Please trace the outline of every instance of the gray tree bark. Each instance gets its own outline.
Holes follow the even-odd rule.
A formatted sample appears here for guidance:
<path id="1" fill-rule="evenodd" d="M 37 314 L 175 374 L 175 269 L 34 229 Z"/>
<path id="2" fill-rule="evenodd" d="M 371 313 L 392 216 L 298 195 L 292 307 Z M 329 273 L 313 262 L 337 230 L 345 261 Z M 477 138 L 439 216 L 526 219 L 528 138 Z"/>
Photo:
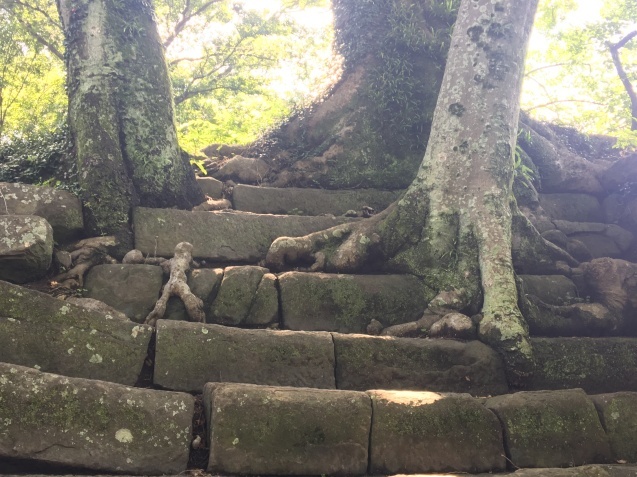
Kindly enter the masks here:
<path id="1" fill-rule="evenodd" d="M 455 309 L 470 313 L 481 310 L 483 317 L 480 326 L 481 339 L 496 348 L 503 356 L 512 382 L 522 379 L 532 371 L 533 358 L 526 325 L 520 311 L 511 254 L 512 216 L 519 217 L 512 192 L 515 147 L 519 112 L 519 99 L 526 47 L 538 0 L 519 1 L 463 0 L 459 9 L 426 152 L 416 178 L 400 201 L 381 214 L 365 222 L 344 225 L 296 239 L 280 238 L 271 245 L 267 260 L 270 266 L 282 268 L 291 261 L 314 260 L 313 270 L 354 271 L 377 261 L 385 269 L 415 274 L 425 280 L 430 307 Z"/>
<path id="2" fill-rule="evenodd" d="M 171 87 L 162 47 L 153 18 L 152 6 L 149 0 L 57 0 L 66 38 L 67 81 L 69 100 L 69 120 L 76 151 L 87 230 L 92 235 L 115 234 L 125 240 L 131 208 L 135 206 L 190 208 L 204 200 L 187 159 L 178 146 L 174 119 Z"/>

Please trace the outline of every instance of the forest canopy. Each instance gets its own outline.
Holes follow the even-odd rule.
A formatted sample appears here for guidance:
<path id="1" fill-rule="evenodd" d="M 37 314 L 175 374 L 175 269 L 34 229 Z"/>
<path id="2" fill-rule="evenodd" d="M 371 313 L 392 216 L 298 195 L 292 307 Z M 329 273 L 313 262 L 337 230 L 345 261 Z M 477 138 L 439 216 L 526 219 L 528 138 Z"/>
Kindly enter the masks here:
<path id="1" fill-rule="evenodd" d="M 154 0 L 159 30 L 165 47 L 173 86 L 177 125 L 181 146 L 193 155 L 211 143 L 247 143 L 299 107 L 308 103 L 337 76 L 339 60 L 331 55 L 332 32 L 330 6 L 328 0 L 235 0 Z M 637 38 L 630 38 L 617 52 L 626 77 L 621 80 L 609 48 L 637 30 L 637 3 L 632 0 L 541 0 L 528 56 L 522 107 L 533 117 L 576 127 L 583 132 L 616 136 L 625 144 L 637 144 L 635 133 L 631 131 L 631 99 L 625 86 L 637 84 Z M 0 0 L 0 135 L 4 142 L 51 133 L 66 122 L 66 104 L 63 36 L 54 2 L 47 0 Z"/>

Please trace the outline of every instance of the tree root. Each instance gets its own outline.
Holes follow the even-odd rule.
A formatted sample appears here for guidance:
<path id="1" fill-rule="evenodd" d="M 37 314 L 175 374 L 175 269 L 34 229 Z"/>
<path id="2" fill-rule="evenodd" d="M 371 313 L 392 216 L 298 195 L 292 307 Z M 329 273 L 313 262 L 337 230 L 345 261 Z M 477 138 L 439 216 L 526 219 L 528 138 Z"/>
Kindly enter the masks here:
<path id="1" fill-rule="evenodd" d="M 51 283 L 66 288 L 72 289 L 81 288 L 84 283 L 84 278 L 86 274 L 93 266 L 101 264 L 113 264 L 118 262 L 108 254 L 108 250 L 117 246 L 117 239 L 113 236 L 104 236 L 85 239 L 77 242 L 72 245 L 70 255 L 72 267 L 71 269 L 54 277 Z"/>
<path id="2" fill-rule="evenodd" d="M 192 293 L 187 283 L 187 278 L 186 274 L 190 267 L 192 260 L 192 252 L 193 246 L 187 242 L 182 242 L 176 245 L 173 258 L 165 261 L 161 263 L 162 267 L 168 267 L 170 273 L 170 277 L 163 289 L 162 294 L 156 303 L 154 308 L 146 318 L 144 323 L 155 327 L 157 320 L 162 318 L 165 314 L 168 301 L 171 296 L 176 296 L 180 298 L 184 304 L 187 312 L 192 321 L 201 322 L 205 322 L 205 314 L 203 308 L 203 301 Z"/>
<path id="3" fill-rule="evenodd" d="M 363 266 L 369 264 L 370 259 L 377 259 L 380 251 L 381 239 L 380 234 L 376 232 L 378 223 L 386 216 L 392 206 L 381 213 L 364 220 L 343 224 L 321 231 L 316 232 L 300 237 L 279 237 L 271 245 L 265 258 L 265 266 L 273 270 L 281 271 L 293 267 L 297 270 L 316 272 L 320 271 L 350 273 L 358 270 Z"/>

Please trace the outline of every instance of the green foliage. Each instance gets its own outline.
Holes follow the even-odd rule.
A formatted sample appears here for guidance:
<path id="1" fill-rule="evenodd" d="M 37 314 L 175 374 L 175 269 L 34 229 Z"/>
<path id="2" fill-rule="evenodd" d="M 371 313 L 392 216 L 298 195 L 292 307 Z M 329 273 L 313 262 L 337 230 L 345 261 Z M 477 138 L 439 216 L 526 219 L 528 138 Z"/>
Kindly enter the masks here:
<path id="1" fill-rule="evenodd" d="M 627 144 L 624 131 L 631 129 L 630 101 L 613 65 L 608 43 L 615 43 L 634 28 L 637 15 L 637 3 L 633 0 L 590 0 L 577 2 L 573 0 L 544 0 L 540 3 L 531 50 L 527 58 L 527 73 L 521 106 L 536 118 L 575 126 L 582 132 L 611 135 L 622 138 L 622 144 Z M 631 81 L 637 85 L 637 41 L 633 40 L 620 50 L 621 59 Z M 598 7 L 600 14 L 595 14 Z"/>
<path id="2" fill-rule="evenodd" d="M 187 151 L 194 153 L 212 142 L 244 143 L 255 139 L 260 130 L 275 123 L 291 109 L 290 99 L 299 99 L 305 90 L 313 90 L 311 67 L 312 52 L 327 48 L 331 41 L 330 34 L 319 33 L 295 21 L 299 10 L 328 5 L 326 0 L 285 0 L 279 11 L 251 10 L 247 2 L 239 0 L 153 0 L 157 21 L 166 50 L 177 107 L 177 119 L 181 142 Z M 0 0 L 0 98 L 0 135 L 25 135 L 50 130 L 66 116 L 67 101 L 64 89 L 63 34 L 54 2 L 50 0 Z M 131 25 L 124 25 L 124 34 L 133 37 L 143 33 Z M 285 81 L 287 76 L 295 77 L 296 82 Z M 122 7 L 127 7 L 127 1 L 117 0 Z"/>
<path id="3" fill-rule="evenodd" d="M 76 172 L 74 163 L 71 159 L 71 154 L 67 126 L 58 126 L 51 132 L 37 132 L 25 137 L 16 136 L 12 137 L 5 137 L 0 144 L 0 182 L 20 182 L 33 184 L 59 186 L 63 185 L 68 189 L 76 191 L 75 180 Z"/>
<path id="4" fill-rule="evenodd" d="M 64 76 L 60 61 L 40 44 L 14 15 L 0 5 L 0 135 L 18 131 L 25 134 L 40 130 L 45 130 L 61 120 L 64 115 Z"/>

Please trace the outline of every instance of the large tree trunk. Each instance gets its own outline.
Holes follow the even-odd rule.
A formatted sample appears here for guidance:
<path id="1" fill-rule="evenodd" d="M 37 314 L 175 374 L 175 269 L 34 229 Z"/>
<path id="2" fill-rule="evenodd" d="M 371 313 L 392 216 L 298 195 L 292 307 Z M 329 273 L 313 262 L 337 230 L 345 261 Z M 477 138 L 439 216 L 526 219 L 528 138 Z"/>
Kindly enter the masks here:
<path id="1" fill-rule="evenodd" d="M 404 190 L 415 176 L 424 153 L 442 77 L 458 0 L 443 2 L 400 0 L 376 0 L 372 1 L 332 0 L 336 35 L 335 50 L 343 59 L 342 77 L 325 98 L 293 117 L 284 125 L 270 134 L 251 151 L 270 161 L 276 172 L 267 182 L 280 187 L 296 185 L 329 188 L 373 187 Z"/>
<path id="2" fill-rule="evenodd" d="M 335 271 L 351 271 L 359 269 L 374 260 L 387 269 L 412 273 L 424 279 L 430 304 L 475 313 L 481 309 L 483 316 L 480 326 L 480 337 L 502 353 L 513 380 L 523 377 L 532 369 L 532 353 L 526 325 L 518 307 L 518 297 L 511 255 L 512 215 L 520 216 L 512 196 L 513 162 L 519 111 L 519 98 L 526 46 L 538 0 L 518 1 L 463 0 L 458 13 L 426 153 L 416 177 L 401 200 L 383 213 L 364 223 L 348 224 L 297 239 L 281 238 L 272 244 L 268 257 L 270 265 L 283 268 L 290 259 L 314 259 L 316 269 Z M 538 247 L 540 253 L 551 254 L 553 250 L 544 250 L 541 238 Z"/>
<path id="3" fill-rule="evenodd" d="M 114 234 L 125 235 L 132 206 L 191 208 L 203 199 L 187 159 L 178 146 L 173 117 L 172 93 L 163 51 L 153 18 L 152 5 L 146 0 L 57 0 L 67 42 L 66 54 L 68 71 L 69 119 L 78 160 L 79 176 L 88 232 L 93 235 Z"/>

